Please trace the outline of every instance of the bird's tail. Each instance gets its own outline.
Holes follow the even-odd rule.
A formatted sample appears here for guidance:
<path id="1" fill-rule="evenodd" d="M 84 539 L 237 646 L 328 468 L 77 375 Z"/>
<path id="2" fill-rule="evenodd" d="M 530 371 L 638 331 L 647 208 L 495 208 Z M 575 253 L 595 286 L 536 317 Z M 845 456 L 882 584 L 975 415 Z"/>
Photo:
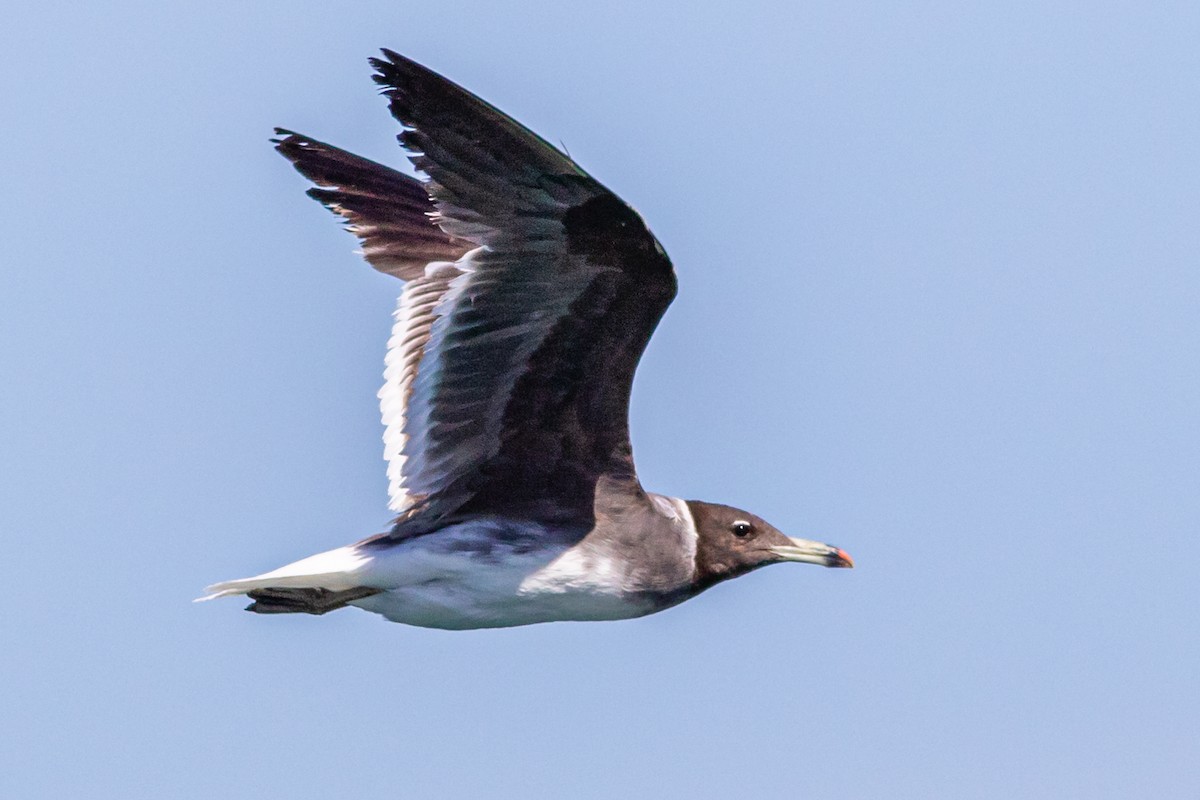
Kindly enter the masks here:
<path id="1" fill-rule="evenodd" d="M 300 613 L 323 614 L 357 600 L 379 593 L 382 589 L 362 585 L 364 568 L 371 562 L 371 557 L 352 545 L 312 556 L 258 576 L 217 583 L 206 588 L 206 594 L 195 601 L 200 602 L 235 595 L 248 595 L 254 602 L 246 609 L 258 613 Z"/>

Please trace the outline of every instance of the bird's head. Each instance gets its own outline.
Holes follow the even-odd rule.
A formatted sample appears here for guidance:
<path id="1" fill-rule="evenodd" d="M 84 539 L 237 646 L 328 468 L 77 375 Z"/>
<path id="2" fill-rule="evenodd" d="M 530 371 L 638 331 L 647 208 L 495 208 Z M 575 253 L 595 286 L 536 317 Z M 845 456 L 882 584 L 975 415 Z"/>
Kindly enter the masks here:
<path id="1" fill-rule="evenodd" d="M 699 583 L 709 585 L 744 574 L 760 567 L 779 562 L 796 562 L 816 564 L 827 567 L 853 568 L 853 561 L 846 552 L 835 546 L 815 541 L 788 537 L 756 515 L 733 507 L 699 501 L 686 501 L 695 522 L 697 534 L 696 575 Z"/>

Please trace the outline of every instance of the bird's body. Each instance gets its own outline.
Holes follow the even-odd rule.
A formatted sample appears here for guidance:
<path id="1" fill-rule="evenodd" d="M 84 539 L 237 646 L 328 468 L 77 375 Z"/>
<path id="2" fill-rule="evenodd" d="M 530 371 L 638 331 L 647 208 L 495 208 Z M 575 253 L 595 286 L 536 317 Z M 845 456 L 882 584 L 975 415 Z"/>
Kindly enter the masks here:
<path id="1" fill-rule="evenodd" d="M 436 533 L 409 539 L 395 545 L 370 543 L 354 546 L 363 564 L 356 582 L 389 586 L 387 590 L 352 603 L 394 621 L 426 627 L 462 629 L 507 626 L 566 620 L 589 621 L 638 617 L 676 604 L 691 583 L 696 534 L 679 502 L 668 500 L 648 525 L 626 528 L 633 535 L 626 537 L 588 536 L 593 532 L 502 518 L 478 518 L 439 529 Z"/>
<path id="2" fill-rule="evenodd" d="M 446 525 L 423 535 L 394 540 L 384 535 L 314 556 L 263 576 L 211 588 L 225 593 L 258 592 L 257 610 L 264 613 L 298 611 L 318 614 L 347 603 L 380 614 L 390 620 L 425 627 L 455 629 L 499 627 L 565 620 L 587 621 L 631 618 L 662 610 L 692 595 L 697 533 L 686 501 L 646 494 L 648 504 L 636 510 L 628 509 L 621 525 L 608 516 L 590 528 L 573 523 L 551 523 L 481 515 Z M 329 593 L 323 597 L 311 594 L 315 582 Z M 365 587 L 379 591 L 349 599 Z"/>
<path id="3" fill-rule="evenodd" d="M 456 629 L 509 626 L 561 620 L 607 620 L 641 616 L 684 601 L 715 583 L 781 560 L 850 567 L 850 558 L 834 546 L 786 537 L 748 511 L 647 493 L 636 477 L 628 434 L 628 402 L 634 371 L 652 332 L 677 291 L 673 266 L 639 215 L 553 147 L 473 95 L 409 60 L 385 50 L 386 59 L 373 60 L 393 113 L 408 129 L 399 137 L 426 182 L 283 129 L 277 149 L 318 186 L 308 193 L 347 220 L 373 267 L 404 280 L 380 395 L 392 509 L 399 514 L 389 532 L 255 577 L 213 585 L 207 598 L 248 593 L 258 613 L 317 613 L 351 604 L 412 625 Z"/>

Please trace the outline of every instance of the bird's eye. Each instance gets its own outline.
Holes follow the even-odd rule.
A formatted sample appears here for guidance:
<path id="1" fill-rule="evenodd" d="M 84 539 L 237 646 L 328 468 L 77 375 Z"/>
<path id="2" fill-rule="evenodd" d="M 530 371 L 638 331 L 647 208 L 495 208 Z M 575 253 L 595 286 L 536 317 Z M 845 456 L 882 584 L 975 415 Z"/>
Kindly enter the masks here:
<path id="1" fill-rule="evenodd" d="M 749 522 L 743 521 L 735 521 L 731 527 L 731 532 L 740 538 L 744 538 L 750 535 L 753 531 L 753 527 Z"/>

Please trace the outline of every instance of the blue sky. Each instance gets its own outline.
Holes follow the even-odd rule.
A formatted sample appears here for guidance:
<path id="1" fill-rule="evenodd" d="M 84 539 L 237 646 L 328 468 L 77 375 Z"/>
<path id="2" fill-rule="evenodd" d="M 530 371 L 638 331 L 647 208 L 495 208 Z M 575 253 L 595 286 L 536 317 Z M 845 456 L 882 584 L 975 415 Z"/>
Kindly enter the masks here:
<path id="1" fill-rule="evenodd" d="M 1200 794 L 1200 627 L 1197 623 L 1200 308 L 1200 13 L 1193 4 L 891 3 L 726 4 L 400 3 L 108 3 L 102 9 L 54 2 L 10 8 L 1 41 L 4 282 L 0 335 L 4 605 L 0 659 L 0 795 L 7 797 L 450 797 L 1193 798 Z M 747 506 L 792 535 L 837 542 L 856 557 L 856 571 L 772 567 L 645 620 L 450 634 L 391 625 L 364 613 L 262 619 L 232 603 L 190 604 L 206 583 L 257 572 L 381 530 L 389 519 L 375 395 L 397 283 L 372 271 L 266 138 L 278 124 L 397 165 L 396 128 L 370 81 L 366 58 L 383 45 L 424 61 L 532 126 L 638 208 L 675 260 L 682 289 L 644 359 L 634 393 L 634 442 L 644 483 L 656 491 Z"/>

